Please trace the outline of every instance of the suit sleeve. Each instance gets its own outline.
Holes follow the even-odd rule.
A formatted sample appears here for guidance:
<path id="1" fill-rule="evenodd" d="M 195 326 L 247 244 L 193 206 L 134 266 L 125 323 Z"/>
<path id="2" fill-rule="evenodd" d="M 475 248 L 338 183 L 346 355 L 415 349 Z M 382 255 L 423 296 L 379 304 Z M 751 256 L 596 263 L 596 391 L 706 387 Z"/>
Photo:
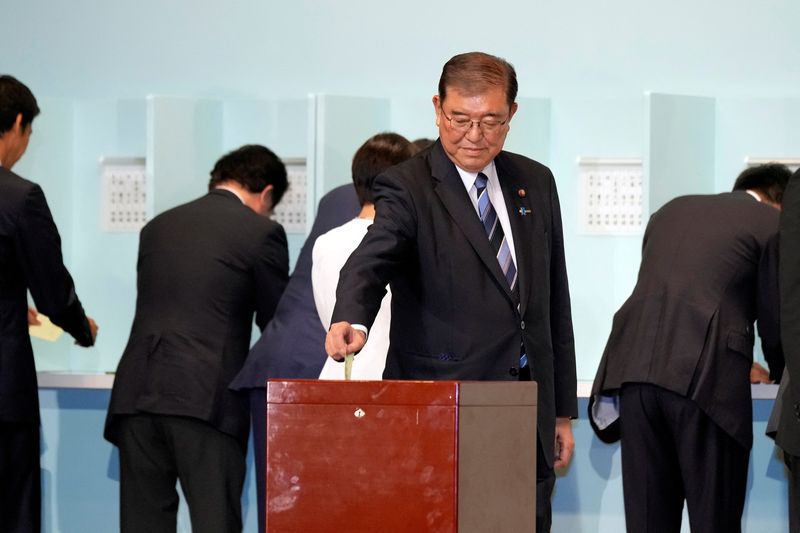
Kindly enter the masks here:
<path id="1" fill-rule="evenodd" d="M 550 277 L 551 281 L 550 300 L 551 333 L 554 353 L 554 378 L 556 405 L 556 417 L 578 417 L 576 369 L 574 339 L 569 290 L 560 207 L 555 181 L 550 174 L 551 232 L 551 250 Z"/>
<path id="2" fill-rule="evenodd" d="M 277 225 L 265 235 L 257 250 L 257 255 L 254 268 L 256 295 L 256 323 L 262 332 L 273 316 L 279 300 L 288 282 L 288 248 L 286 235 L 282 226 Z"/>
<path id="3" fill-rule="evenodd" d="M 778 236 L 776 233 L 767 243 L 761 257 L 758 270 L 757 301 L 757 324 L 763 352 L 769 368 L 770 379 L 779 382 L 784 368 L 784 360 L 780 337 L 779 291 L 778 286 L 778 263 L 779 259 L 778 242 Z"/>
<path id="4" fill-rule="evenodd" d="M 791 177 L 783 199 L 783 208 L 780 221 L 779 252 L 780 254 L 779 267 L 780 315 L 781 336 L 786 367 L 792 381 L 790 389 L 796 414 L 800 401 L 800 386 L 795 385 L 800 382 L 800 170 Z"/>
<path id="5" fill-rule="evenodd" d="M 75 291 L 73 280 L 64 265 L 61 250 L 61 241 L 43 192 L 39 186 L 35 185 L 28 195 L 17 226 L 16 246 L 26 276 L 29 289 L 38 311 L 50 317 L 51 321 L 65 330 L 82 346 L 91 346 L 93 341 L 89 324 L 80 301 Z"/>
<path id="6" fill-rule="evenodd" d="M 377 177 L 374 186 L 376 210 L 376 217 L 360 244 L 351 255 L 340 272 L 335 305 L 331 323 L 346 321 L 352 324 L 360 324 L 371 328 L 386 292 L 386 287 L 401 269 L 416 233 L 416 218 L 411 197 L 399 179 L 384 174 Z"/>

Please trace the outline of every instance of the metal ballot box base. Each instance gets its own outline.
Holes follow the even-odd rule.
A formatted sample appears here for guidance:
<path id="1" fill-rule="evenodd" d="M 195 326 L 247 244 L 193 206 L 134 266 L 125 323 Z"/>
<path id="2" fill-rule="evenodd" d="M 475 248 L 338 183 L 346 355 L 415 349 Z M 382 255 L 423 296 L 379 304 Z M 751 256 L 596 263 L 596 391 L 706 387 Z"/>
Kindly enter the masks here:
<path id="1" fill-rule="evenodd" d="M 375 533 L 379 532 L 516 533 L 535 532 L 536 500 L 536 415 L 537 391 L 535 382 L 457 382 L 272 380 L 267 382 L 266 451 L 266 525 L 268 533 Z"/>

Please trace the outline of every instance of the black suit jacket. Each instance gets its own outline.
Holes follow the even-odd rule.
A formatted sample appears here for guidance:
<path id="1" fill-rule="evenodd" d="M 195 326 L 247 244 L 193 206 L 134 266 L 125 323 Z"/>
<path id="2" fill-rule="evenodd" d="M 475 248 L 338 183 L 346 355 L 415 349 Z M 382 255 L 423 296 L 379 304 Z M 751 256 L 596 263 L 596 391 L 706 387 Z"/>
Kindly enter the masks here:
<path id="1" fill-rule="evenodd" d="M 294 378 L 317 379 L 327 358 L 324 346 L 326 332 L 321 323 L 314 303 L 311 276 L 313 247 L 317 237 L 357 216 L 360 208 L 354 185 L 348 184 L 333 189 L 320 200 L 314 224 L 302 248 L 292 275 L 275 311 L 274 316 L 257 342 L 251 349 L 244 366 L 230 387 L 237 390 L 244 389 L 264 388 L 267 378 Z"/>
<path id="2" fill-rule="evenodd" d="M 115 419 L 121 415 L 143 413 L 185 416 L 200 419 L 237 438 L 245 447 L 248 433 L 248 412 L 246 399 L 228 390 L 228 385 L 241 368 L 249 347 L 254 311 L 257 323 L 262 329 L 271 318 L 288 278 L 288 253 L 285 233 L 280 225 L 252 211 L 230 192 L 217 188 L 199 199 L 162 213 L 141 230 L 137 271 L 137 299 L 135 316 L 128 344 L 118 366 L 106 424 L 106 438 L 115 443 Z"/>
<path id="3" fill-rule="evenodd" d="M 786 369 L 781 384 L 775 406 L 777 425 L 776 443 L 785 451 L 795 456 L 800 456 L 800 170 L 790 178 L 789 184 L 785 192 L 780 220 L 779 245 L 780 256 L 779 264 L 780 312 L 781 337 Z"/>
<path id="4" fill-rule="evenodd" d="M 93 342 L 87 318 L 75 291 L 73 281 L 63 263 L 60 237 L 41 188 L 0 166 L 0 421 L 35 422 L 39 421 L 38 390 L 35 366 L 27 321 L 27 291 L 29 290 L 38 310 L 74 337 L 82 346 L 91 346 Z"/>
<path id="5" fill-rule="evenodd" d="M 769 356 L 779 343 L 767 333 L 776 331 L 775 325 L 765 323 L 774 313 L 765 311 L 774 306 L 775 296 L 765 287 L 776 286 L 770 278 L 775 269 L 769 262 L 768 244 L 777 230 L 779 212 L 742 191 L 730 193 L 678 197 L 666 204 L 651 217 L 644 235 L 642 259 L 637 282 L 632 294 L 614 316 L 612 330 L 595 379 L 592 394 L 614 394 L 626 382 L 652 383 L 693 400 L 714 422 L 746 448 L 752 445 L 752 405 L 749 378 L 754 340 L 753 322 L 758 318 L 765 353 Z M 605 432 L 597 432 L 603 440 L 615 440 L 619 436 L 616 422 Z"/>
<path id="6" fill-rule="evenodd" d="M 520 298 L 519 310 L 455 166 L 438 142 L 413 158 L 384 172 L 375 182 L 377 217 L 363 240 L 341 271 L 333 322 L 344 321 L 371 326 L 388 283 L 392 292 L 390 343 L 384 375 L 386 379 L 479 380 L 517 380 L 521 342 L 531 362 L 533 379 L 539 383 L 539 430 L 548 464 L 553 462 L 554 425 L 556 416 L 573 417 L 577 414 L 574 345 L 559 203 L 554 180 L 548 168 L 525 157 L 502 151 L 494 160 L 508 210 L 515 245 Z"/>

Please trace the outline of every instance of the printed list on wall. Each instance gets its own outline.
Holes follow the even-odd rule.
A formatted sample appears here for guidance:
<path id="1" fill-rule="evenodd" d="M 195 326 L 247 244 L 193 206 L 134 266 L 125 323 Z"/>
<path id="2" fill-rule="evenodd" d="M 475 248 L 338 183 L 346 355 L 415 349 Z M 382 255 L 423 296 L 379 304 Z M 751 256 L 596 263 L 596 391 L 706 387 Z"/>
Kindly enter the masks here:
<path id="1" fill-rule="evenodd" d="M 640 235 L 643 230 L 644 208 L 643 195 L 643 169 L 641 159 L 579 158 L 579 228 L 581 233 L 593 235 Z"/>
<path id="2" fill-rule="evenodd" d="M 306 234 L 307 206 L 307 167 L 305 159 L 284 159 L 287 171 L 289 185 L 281 201 L 275 209 L 273 218 L 282 225 L 287 233 L 293 233 Z"/>
<path id="3" fill-rule="evenodd" d="M 146 223 L 149 217 L 147 203 L 145 158 L 112 158 L 106 157 L 101 160 L 102 171 L 101 176 L 102 183 L 101 200 L 101 229 L 106 232 L 138 232 Z"/>

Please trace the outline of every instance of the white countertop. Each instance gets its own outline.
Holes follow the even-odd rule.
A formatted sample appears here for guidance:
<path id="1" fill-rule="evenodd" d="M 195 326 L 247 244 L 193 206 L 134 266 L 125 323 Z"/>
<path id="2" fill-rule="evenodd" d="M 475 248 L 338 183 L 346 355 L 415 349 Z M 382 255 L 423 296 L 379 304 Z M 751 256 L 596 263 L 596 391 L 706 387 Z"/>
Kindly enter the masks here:
<path id="1" fill-rule="evenodd" d="M 82 373 L 60 372 L 45 371 L 37 373 L 39 388 L 74 389 L 112 389 L 114 378 L 114 373 Z"/>
<path id="2" fill-rule="evenodd" d="M 38 382 L 40 388 L 72 389 L 111 389 L 113 385 L 114 373 L 81 373 L 59 372 L 38 372 Z M 751 385 L 752 397 L 756 400 L 770 400 L 776 397 L 778 386 L 765 384 Z M 588 398 L 591 392 L 592 380 L 580 380 L 577 384 L 577 398 Z"/>

